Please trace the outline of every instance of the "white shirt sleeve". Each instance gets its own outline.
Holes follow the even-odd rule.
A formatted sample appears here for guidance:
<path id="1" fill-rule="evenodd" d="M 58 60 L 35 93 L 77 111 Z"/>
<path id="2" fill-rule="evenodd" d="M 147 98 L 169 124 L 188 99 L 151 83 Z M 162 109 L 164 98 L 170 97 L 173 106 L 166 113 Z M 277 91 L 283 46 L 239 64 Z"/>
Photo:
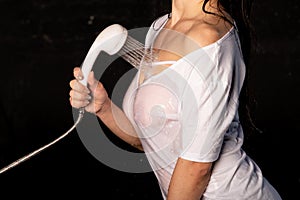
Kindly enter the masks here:
<path id="1" fill-rule="evenodd" d="M 181 158 L 193 161 L 204 162 L 212 162 L 218 159 L 221 150 L 224 137 L 226 132 L 237 112 L 238 108 L 238 98 L 244 78 L 244 63 L 239 54 L 236 48 L 235 42 L 225 42 L 221 45 L 215 44 L 214 48 L 210 48 L 211 52 L 202 53 L 196 52 L 190 55 L 189 62 L 194 66 L 188 81 L 188 92 L 184 95 L 183 102 L 184 111 L 182 115 L 182 149 Z"/>

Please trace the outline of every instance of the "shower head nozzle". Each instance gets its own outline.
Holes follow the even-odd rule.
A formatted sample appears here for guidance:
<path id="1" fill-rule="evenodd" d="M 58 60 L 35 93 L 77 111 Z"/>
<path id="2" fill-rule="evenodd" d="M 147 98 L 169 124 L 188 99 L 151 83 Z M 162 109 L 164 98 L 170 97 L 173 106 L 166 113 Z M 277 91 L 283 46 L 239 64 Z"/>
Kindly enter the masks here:
<path id="1" fill-rule="evenodd" d="M 90 48 L 81 67 L 81 68 L 83 75 L 83 80 L 80 81 L 85 85 L 87 85 L 87 79 L 89 72 L 90 72 L 97 57 L 100 52 L 103 51 L 109 54 L 110 55 L 116 54 L 117 52 L 121 50 L 125 43 L 128 35 L 128 31 L 122 26 L 118 24 L 113 24 L 104 29 L 97 37 Z"/>
<path id="2" fill-rule="evenodd" d="M 101 45 L 101 50 L 102 50 L 111 55 L 116 54 L 122 47 L 125 43 L 128 33 L 126 29 L 120 25 L 118 24 L 113 24 L 104 29 L 97 37 L 95 41 L 92 46 L 92 47 L 96 48 Z"/>

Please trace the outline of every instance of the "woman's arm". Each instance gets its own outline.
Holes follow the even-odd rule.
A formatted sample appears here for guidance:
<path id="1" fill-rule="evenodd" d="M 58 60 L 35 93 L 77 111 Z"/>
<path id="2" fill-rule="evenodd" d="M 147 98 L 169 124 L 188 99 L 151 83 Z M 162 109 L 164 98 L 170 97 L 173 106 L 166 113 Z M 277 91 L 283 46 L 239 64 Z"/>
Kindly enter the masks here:
<path id="1" fill-rule="evenodd" d="M 212 163 L 195 162 L 179 158 L 173 173 L 169 187 L 168 195 L 167 200 L 200 200 L 208 184 L 210 177 L 212 169 Z"/>
<path id="2" fill-rule="evenodd" d="M 143 150 L 141 143 L 136 133 L 134 128 L 129 120 L 122 110 L 112 102 L 109 98 L 105 89 L 101 83 L 94 78 L 93 71 L 89 74 L 87 87 L 80 83 L 78 80 L 82 79 L 82 74 L 80 68 L 76 67 L 74 70 L 74 75 L 75 79 L 70 82 L 71 89 L 70 94 L 70 103 L 73 107 L 78 108 L 84 107 L 87 112 L 93 113 L 98 116 L 109 129 L 117 136 L 124 141 L 140 150 Z"/>
<path id="3" fill-rule="evenodd" d="M 140 150 L 143 150 L 140 140 L 137 136 L 137 135 L 131 123 L 127 117 L 121 109 L 117 106 L 109 99 L 107 99 L 107 101 L 103 106 L 100 112 L 95 113 L 107 127 L 117 136 L 124 141 L 136 148 Z"/>

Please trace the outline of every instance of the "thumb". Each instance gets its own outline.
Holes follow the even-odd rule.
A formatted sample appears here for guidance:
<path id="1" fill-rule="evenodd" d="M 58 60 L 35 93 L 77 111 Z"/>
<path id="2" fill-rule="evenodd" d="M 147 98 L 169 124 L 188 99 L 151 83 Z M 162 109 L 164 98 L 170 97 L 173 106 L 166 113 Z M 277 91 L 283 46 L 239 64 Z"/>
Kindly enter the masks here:
<path id="1" fill-rule="evenodd" d="M 88 80 L 87 81 L 89 86 L 91 90 L 94 90 L 96 87 L 98 83 L 99 82 L 95 79 L 94 72 L 95 71 L 91 71 L 88 76 Z"/>

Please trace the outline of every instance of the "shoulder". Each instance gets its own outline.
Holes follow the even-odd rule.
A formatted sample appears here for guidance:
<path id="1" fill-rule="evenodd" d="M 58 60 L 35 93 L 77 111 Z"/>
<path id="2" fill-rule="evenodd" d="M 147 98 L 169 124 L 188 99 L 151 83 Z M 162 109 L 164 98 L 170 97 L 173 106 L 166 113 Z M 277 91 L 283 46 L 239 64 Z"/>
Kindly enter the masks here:
<path id="1" fill-rule="evenodd" d="M 187 35 L 196 42 L 201 47 L 207 46 L 216 42 L 222 38 L 230 29 L 230 27 L 226 26 L 225 28 L 225 25 L 222 27 L 215 25 L 200 23 L 201 24 L 196 24 L 192 26 L 190 30 L 188 31 Z"/>
<path id="2" fill-rule="evenodd" d="M 201 24 L 199 25 L 195 25 L 189 29 L 186 35 L 193 40 L 201 47 L 209 45 L 217 41 L 220 37 L 219 38 L 219 33 L 217 29 L 211 26 Z"/>

